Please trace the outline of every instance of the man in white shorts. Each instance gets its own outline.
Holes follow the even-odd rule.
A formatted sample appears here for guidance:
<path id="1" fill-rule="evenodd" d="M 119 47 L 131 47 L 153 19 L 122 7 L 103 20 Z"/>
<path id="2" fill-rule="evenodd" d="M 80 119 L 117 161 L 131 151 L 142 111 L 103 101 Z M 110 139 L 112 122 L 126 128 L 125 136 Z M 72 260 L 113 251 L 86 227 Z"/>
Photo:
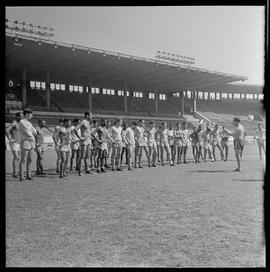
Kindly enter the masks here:
<path id="1" fill-rule="evenodd" d="M 79 171 L 80 150 L 80 140 L 78 136 L 76 135 L 75 130 L 76 127 L 79 123 L 79 119 L 74 119 L 73 124 L 69 129 L 70 133 L 70 144 L 71 150 L 70 167 L 70 172 L 74 171 L 73 170 L 73 162 L 76 156 L 76 171 Z M 79 136 L 80 134 L 80 129 L 78 132 Z"/>
<path id="2" fill-rule="evenodd" d="M 171 158 L 174 164 L 174 162 L 176 153 L 175 146 L 174 142 L 175 142 L 174 134 L 174 130 L 172 125 L 169 125 L 168 134 L 168 141 L 170 149 L 171 157 Z M 168 156 L 167 155 L 167 160 L 169 160 Z"/>
<path id="3" fill-rule="evenodd" d="M 108 161 L 111 155 L 112 144 L 109 138 L 108 138 L 107 142 L 108 150 L 107 154 L 105 158 L 105 168 L 109 168 L 108 164 L 107 163 L 107 159 Z M 106 123 L 106 127 L 108 134 L 112 126 L 110 121 L 107 121 Z"/>
<path id="4" fill-rule="evenodd" d="M 182 149 L 183 159 L 183 163 L 187 163 L 186 159 L 187 149 L 188 151 L 189 139 L 189 132 L 187 128 L 187 123 L 185 122 L 183 122 L 182 129 Z"/>
<path id="5" fill-rule="evenodd" d="M 155 123 L 154 121 L 150 121 L 149 125 L 149 129 L 145 131 L 148 133 L 148 143 L 147 141 L 148 147 L 148 154 L 150 160 L 149 167 L 156 167 L 156 163 L 157 151 L 157 146 L 155 138 L 155 135 L 157 131 L 155 127 Z M 152 161 L 151 159 L 152 156 Z"/>
<path id="6" fill-rule="evenodd" d="M 159 132 L 160 136 L 160 140 L 161 156 L 161 160 L 162 166 L 165 166 L 164 161 L 164 151 L 166 151 L 167 157 L 168 157 L 170 162 L 170 166 L 174 166 L 172 159 L 171 161 L 171 156 L 169 147 L 168 138 L 168 134 L 167 123 L 165 122 L 164 121 L 161 125 L 162 128 L 161 129 Z"/>
<path id="7" fill-rule="evenodd" d="M 131 158 L 133 155 L 135 148 L 135 144 L 134 131 L 136 127 L 136 122 L 132 122 L 131 127 L 127 126 L 122 136 L 123 136 L 123 140 L 125 144 L 128 155 L 127 157 L 128 163 L 128 170 L 132 170 L 131 165 Z"/>
<path id="8" fill-rule="evenodd" d="M 22 120 L 20 120 L 19 125 L 20 138 L 21 158 L 19 164 L 20 181 L 25 181 L 24 174 L 24 166 L 26 163 L 26 172 L 27 170 L 26 180 L 34 180 L 31 176 L 31 164 L 33 160 L 34 153 L 35 147 L 35 138 L 37 134 L 36 130 L 30 122 L 32 118 L 33 114 L 32 110 L 28 109 L 24 109 L 23 112 L 23 116 L 24 116 Z"/>
<path id="9" fill-rule="evenodd" d="M 142 165 L 142 151 L 143 149 L 148 160 L 149 165 L 150 163 L 149 156 L 147 148 L 147 139 L 145 138 L 146 134 L 143 132 L 145 131 L 144 124 L 144 120 L 139 120 L 138 124 L 135 130 L 134 137 L 135 135 L 135 159 L 134 163 L 135 163 L 134 167 L 137 168 L 137 159 L 138 157 L 139 164 L 139 168 L 143 168 Z"/>
<path id="10" fill-rule="evenodd" d="M 111 157 L 112 171 L 115 171 L 115 161 L 117 161 L 117 171 L 122 171 L 121 167 L 120 169 L 120 164 L 121 160 L 120 159 L 122 147 L 122 135 L 121 137 L 122 131 L 122 126 L 121 128 L 122 123 L 122 119 L 118 118 L 116 121 L 114 127 L 113 125 L 110 131 L 109 130 L 108 136 L 110 137 L 112 144 L 112 153 Z"/>
<path id="11" fill-rule="evenodd" d="M 44 133 L 44 129 L 47 129 L 48 131 L 53 133 L 55 131 L 50 130 L 46 125 L 46 122 L 43 120 L 38 120 L 38 125 L 36 128 L 37 133 L 36 140 L 36 146 L 35 150 L 37 155 L 36 164 L 37 167 L 36 172 L 37 175 L 45 175 L 45 173 L 43 171 L 43 157 L 45 150 Z"/>
<path id="12" fill-rule="evenodd" d="M 59 139 L 59 143 L 58 145 L 61 156 L 60 173 L 59 178 L 62 178 L 67 177 L 66 171 L 67 165 L 70 155 L 71 150 L 70 147 L 70 133 L 69 128 L 71 125 L 71 121 L 67 119 L 64 119 L 64 125 L 60 127 L 56 133 L 57 133 Z"/>
<path id="13" fill-rule="evenodd" d="M 224 160 L 224 155 L 221 145 L 221 131 L 218 124 L 216 124 L 214 129 L 213 129 L 211 133 L 212 135 L 212 152 L 214 161 L 216 161 L 215 150 L 216 146 L 219 149 L 220 153 L 221 160 Z"/>
<path id="14" fill-rule="evenodd" d="M 208 124 L 206 128 L 206 129 L 202 135 L 203 139 L 204 156 L 204 160 L 206 163 L 207 159 L 207 152 L 209 156 L 209 158 L 213 163 L 214 161 L 214 159 L 212 157 L 212 147 L 211 149 L 212 135 L 211 133 L 212 131 Z"/>
<path id="15" fill-rule="evenodd" d="M 92 147 L 92 132 L 90 122 L 92 118 L 92 113 L 88 112 L 85 112 L 84 117 L 81 121 L 76 127 L 74 131 L 77 136 L 80 140 L 80 146 L 81 152 L 80 157 L 79 172 L 79 176 L 83 176 L 82 167 L 84 162 L 85 166 L 85 170 L 87 174 L 94 174 L 92 173 L 94 172 L 90 171 L 89 162 L 90 154 Z M 78 132 L 80 130 L 81 134 L 80 136 Z"/>
<path id="16" fill-rule="evenodd" d="M 256 134 L 257 134 L 255 137 L 258 146 L 260 159 L 262 160 L 262 153 L 261 151 L 263 150 L 265 154 L 265 131 L 267 131 L 263 128 L 261 123 L 258 123 L 258 130 L 256 130 Z"/>
<path id="17" fill-rule="evenodd" d="M 22 118 L 23 118 L 23 114 L 19 112 L 18 111 L 15 115 L 15 119 L 11 124 L 6 130 L 6 135 L 8 139 L 11 151 L 12 151 L 13 157 L 13 172 L 12 177 L 16 178 L 17 177 L 18 177 L 17 171 L 18 171 L 19 158 L 20 146 L 20 142 L 19 123 Z"/>
<path id="18" fill-rule="evenodd" d="M 56 134 L 58 133 L 56 133 L 60 127 L 64 125 L 64 121 L 61 117 L 61 119 L 59 119 L 59 125 L 55 127 L 52 138 L 53 138 L 54 143 L 55 145 L 55 149 L 57 157 L 56 166 L 56 173 L 59 173 L 60 171 L 61 156 L 58 145 L 59 145 L 59 140 L 57 135 Z"/>

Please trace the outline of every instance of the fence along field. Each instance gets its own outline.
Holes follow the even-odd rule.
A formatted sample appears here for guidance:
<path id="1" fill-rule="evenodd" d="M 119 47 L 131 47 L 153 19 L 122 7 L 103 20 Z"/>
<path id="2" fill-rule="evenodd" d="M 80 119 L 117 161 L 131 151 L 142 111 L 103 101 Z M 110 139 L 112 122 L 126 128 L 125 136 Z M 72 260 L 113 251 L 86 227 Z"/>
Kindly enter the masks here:
<path id="1" fill-rule="evenodd" d="M 172 167 L 167 166 L 152 168 L 145 167 L 132 172 L 128 171 L 90 175 L 79 177 L 75 174 L 70 175 L 65 181 L 59 179 L 54 173 L 55 154 L 53 150 L 45 151 L 45 164 L 49 169 L 49 176 L 38 178 L 32 182 L 21 183 L 11 178 L 11 152 L 6 150 L 6 266 L 28 266 L 67 266 L 90 267 L 94 266 L 199 267 L 265 267 L 265 251 L 263 227 L 263 183 L 264 161 L 260 161 L 256 145 L 245 145 L 242 172 L 238 173 L 232 172 L 236 164 L 233 154 L 233 147 L 229 146 L 229 158 L 227 162 L 220 161 L 203 163 L 196 165 L 191 162 L 191 151 L 188 151 L 189 164 Z"/>

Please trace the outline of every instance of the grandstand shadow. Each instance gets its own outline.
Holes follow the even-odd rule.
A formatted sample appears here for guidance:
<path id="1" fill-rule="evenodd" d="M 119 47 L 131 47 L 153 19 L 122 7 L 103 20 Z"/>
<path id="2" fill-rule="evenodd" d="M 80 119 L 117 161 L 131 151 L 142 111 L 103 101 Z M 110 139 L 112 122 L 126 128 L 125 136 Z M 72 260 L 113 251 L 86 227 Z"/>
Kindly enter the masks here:
<path id="1" fill-rule="evenodd" d="M 195 170 L 193 171 L 188 171 L 186 172 L 197 173 L 218 173 L 223 172 L 227 172 L 229 171 L 221 170 Z"/>
<path id="2" fill-rule="evenodd" d="M 260 181 L 260 182 L 265 180 L 261 179 L 233 179 L 233 181 L 237 181 L 252 182 L 256 182 Z"/>

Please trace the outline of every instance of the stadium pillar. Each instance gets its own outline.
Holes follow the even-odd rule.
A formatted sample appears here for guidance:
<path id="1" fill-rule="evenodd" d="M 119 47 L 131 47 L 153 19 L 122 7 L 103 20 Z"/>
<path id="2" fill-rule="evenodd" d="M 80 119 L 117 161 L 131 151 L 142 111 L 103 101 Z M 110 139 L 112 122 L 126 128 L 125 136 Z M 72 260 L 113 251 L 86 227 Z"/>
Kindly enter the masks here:
<path id="1" fill-rule="evenodd" d="M 124 111 L 127 112 L 127 83 L 125 80 L 124 85 Z"/>
<path id="2" fill-rule="evenodd" d="M 196 111 L 196 98 L 195 91 L 192 91 L 193 101 L 193 115 Z"/>
<path id="3" fill-rule="evenodd" d="M 90 77 L 88 81 L 88 104 L 89 112 L 92 112 L 92 92 L 91 88 L 92 84 L 92 78 Z"/>
<path id="4" fill-rule="evenodd" d="M 49 110 L 50 107 L 50 94 L 51 96 L 50 87 L 50 73 L 49 70 L 46 74 L 46 99 L 47 105 L 46 105 Z"/>
<path id="5" fill-rule="evenodd" d="M 184 92 L 183 90 L 181 93 L 180 91 L 181 97 L 181 117 L 185 116 L 184 115 L 184 107 L 185 103 Z"/>
<path id="6" fill-rule="evenodd" d="M 158 114 L 158 93 L 157 88 L 156 86 L 154 90 L 155 96 L 155 114 Z"/>
<path id="7" fill-rule="evenodd" d="M 27 86 L 26 82 L 27 78 L 27 74 L 26 69 L 23 69 L 22 72 L 22 101 L 23 107 L 26 107 L 27 103 L 27 94 L 26 96 Z"/>

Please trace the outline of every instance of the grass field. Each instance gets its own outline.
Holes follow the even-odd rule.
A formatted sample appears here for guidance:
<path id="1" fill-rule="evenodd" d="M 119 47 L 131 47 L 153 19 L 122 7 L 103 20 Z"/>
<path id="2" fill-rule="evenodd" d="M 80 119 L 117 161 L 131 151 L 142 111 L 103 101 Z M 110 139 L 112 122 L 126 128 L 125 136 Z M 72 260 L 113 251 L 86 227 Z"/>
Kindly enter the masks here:
<path id="1" fill-rule="evenodd" d="M 263 227 L 263 183 L 264 161 L 258 160 L 257 145 L 246 145 L 242 165 L 242 172 L 231 172 L 237 167 L 231 146 L 229 161 L 206 162 L 196 165 L 192 163 L 190 151 L 188 164 L 171 167 L 170 166 L 151 168 L 146 167 L 132 171 L 110 172 L 82 177 L 73 174 L 61 181 L 54 172 L 55 153 L 51 151 L 45 152 L 45 161 L 49 168 L 49 176 L 37 178 L 33 181 L 21 183 L 11 177 L 11 154 L 6 150 L 6 266 L 11 267 L 35 266 L 52 267 L 60 266 L 71 267 L 111 266 L 160 267 L 265 267 L 265 249 Z"/>

